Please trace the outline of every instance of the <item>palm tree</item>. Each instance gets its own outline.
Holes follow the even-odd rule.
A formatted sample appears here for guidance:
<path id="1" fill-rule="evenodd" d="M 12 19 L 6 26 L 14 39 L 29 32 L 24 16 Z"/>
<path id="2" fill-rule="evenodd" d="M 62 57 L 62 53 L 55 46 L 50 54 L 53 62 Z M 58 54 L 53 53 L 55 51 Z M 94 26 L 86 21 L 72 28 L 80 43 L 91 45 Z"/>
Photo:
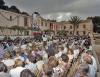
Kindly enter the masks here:
<path id="1" fill-rule="evenodd" d="M 81 21 L 80 17 L 76 16 L 72 16 L 69 21 L 72 25 L 73 23 L 73 35 L 76 34 L 77 29 L 79 25 L 79 24 Z"/>

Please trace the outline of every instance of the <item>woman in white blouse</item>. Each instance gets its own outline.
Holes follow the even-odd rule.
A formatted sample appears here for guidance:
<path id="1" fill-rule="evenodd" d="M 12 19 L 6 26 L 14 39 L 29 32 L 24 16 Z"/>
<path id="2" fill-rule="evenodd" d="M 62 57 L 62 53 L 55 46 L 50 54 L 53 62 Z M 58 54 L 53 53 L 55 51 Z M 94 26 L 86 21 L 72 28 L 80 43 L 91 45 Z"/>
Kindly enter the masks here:
<path id="1" fill-rule="evenodd" d="M 9 73 L 11 77 L 20 77 L 20 73 L 25 69 L 27 69 L 23 67 L 24 65 L 23 61 L 22 61 L 19 59 L 18 58 L 15 62 L 15 63 L 14 67 L 16 68 L 11 69 Z"/>

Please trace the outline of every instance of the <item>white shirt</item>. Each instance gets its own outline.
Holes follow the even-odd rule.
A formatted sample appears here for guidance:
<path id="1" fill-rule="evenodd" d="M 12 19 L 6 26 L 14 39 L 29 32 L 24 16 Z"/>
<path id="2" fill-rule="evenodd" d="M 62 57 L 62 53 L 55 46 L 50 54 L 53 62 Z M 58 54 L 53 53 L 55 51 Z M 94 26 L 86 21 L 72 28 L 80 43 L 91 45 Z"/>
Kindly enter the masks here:
<path id="1" fill-rule="evenodd" d="M 79 54 L 79 49 L 75 49 L 77 50 L 74 50 L 74 58 L 77 58 Z"/>
<path id="2" fill-rule="evenodd" d="M 93 66 L 96 73 L 97 71 L 97 65 L 96 60 L 92 55 L 91 57 L 93 62 Z"/>
<path id="3" fill-rule="evenodd" d="M 27 47 L 27 45 L 22 45 L 21 47 L 22 49 L 26 49 Z"/>
<path id="4" fill-rule="evenodd" d="M 37 71 L 37 65 L 34 63 L 30 63 L 26 65 L 25 64 L 25 68 L 29 69 L 32 73 L 33 72 Z"/>
<path id="5" fill-rule="evenodd" d="M 25 60 L 24 57 L 19 56 L 19 57 L 14 58 L 14 60 L 20 59 L 21 61 L 26 61 L 24 62 L 29 63 L 29 59 L 27 59 Z"/>
<path id="6" fill-rule="evenodd" d="M 82 47 L 85 42 L 85 40 L 83 40 L 81 44 Z"/>
<path id="7" fill-rule="evenodd" d="M 43 37 L 43 41 L 47 41 L 47 37 L 45 37 L 47 36 Z"/>
<path id="8" fill-rule="evenodd" d="M 15 46 L 14 45 L 13 50 L 17 51 L 19 49 L 17 48 L 19 47 Z"/>
<path id="9" fill-rule="evenodd" d="M 74 46 L 74 42 L 68 47 L 71 48 Z"/>
<path id="10" fill-rule="evenodd" d="M 57 66 L 58 67 L 53 68 L 54 73 L 53 73 L 52 77 L 61 77 L 62 76 L 64 71 L 61 67 Z"/>
<path id="11" fill-rule="evenodd" d="M 39 60 L 36 64 L 39 71 L 41 71 L 44 63 L 42 60 L 40 62 Z"/>
<path id="12" fill-rule="evenodd" d="M 55 54 L 56 59 L 57 58 L 60 58 L 63 53 L 61 50 L 59 53 Z"/>
<path id="13" fill-rule="evenodd" d="M 64 51 L 63 53 L 67 53 L 67 48 L 65 46 Z"/>
<path id="14" fill-rule="evenodd" d="M 20 77 L 21 72 L 26 68 L 21 67 L 17 67 L 13 69 L 11 69 L 9 73 L 10 73 L 11 77 Z"/>
<path id="15" fill-rule="evenodd" d="M 95 77 L 95 75 L 96 73 L 94 68 L 92 64 L 89 64 L 89 76 L 91 77 Z"/>
<path id="16" fill-rule="evenodd" d="M 89 50 L 93 50 L 92 46 L 89 46 Z"/>
<path id="17" fill-rule="evenodd" d="M 5 59 L 7 60 L 2 60 L 3 63 L 8 67 L 13 66 L 15 63 L 14 59 Z"/>

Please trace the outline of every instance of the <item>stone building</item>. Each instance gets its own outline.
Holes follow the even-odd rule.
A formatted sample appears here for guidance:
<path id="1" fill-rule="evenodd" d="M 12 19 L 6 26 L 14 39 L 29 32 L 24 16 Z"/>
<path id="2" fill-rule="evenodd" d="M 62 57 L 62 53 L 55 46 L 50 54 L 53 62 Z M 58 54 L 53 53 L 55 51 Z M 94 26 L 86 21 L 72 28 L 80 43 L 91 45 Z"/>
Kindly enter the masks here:
<path id="1" fill-rule="evenodd" d="M 56 33 L 58 31 L 63 30 L 67 31 L 68 35 L 72 35 L 73 33 L 73 24 L 69 23 L 71 22 L 65 21 L 57 22 L 53 20 L 47 20 L 41 17 L 42 16 L 37 16 L 36 21 L 35 19 L 34 23 L 39 26 L 42 31 L 49 29 L 54 31 Z M 83 20 L 80 22 L 76 32 L 76 34 L 78 34 L 82 35 L 90 33 L 93 34 L 93 25 L 92 20 L 88 19 L 87 20 Z"/>
<path id="2" fill-rule="evenodd" d="M 93 34 L 93 25 L 92 20 L 88 20 L 90 19 L 86 20 L 83 20 L 80 22 L 78 27 L 76 31 L 76 34 L 78 34 L 82 35 L 90 33 Z M 71 22 L 66 21 L 65 22 L 61 22 L 63 27 L 62 29 L 67 31 L 69 35 L 73 34 L 73 24 L 69 23 Z"/>
<path id="3" fill-rule="evenodd" d="M 24 14 L 19 14 L 19 13 L 10 12 L 10 11 L 2 10 L 0 9 L 0 27 L 2 27 L 0 29 L 2 28 L 2 30 L 0 30 L 0 35 L 18 35 L 18 30 L 13 30 L 9 28 L 14 27 L 14 26 L 17 28 L 17 27 L 26 28 L 26 29 L 32 26 L 32 16 L 29 16 Z M 25 32 L 19 33 L 19 35 L 31 35 L 30 31 L 26 31 L 26 33 Z M 18 26 L 16 27 L 16 26 Z"/>
<path id="4" fill-rule="evenodd" d="M 32 35 L 32 30 L 30 30 L 27 28 L 32 28 L 32 25 L 38 26 L 41 30 L 41 31 L 48 30 L 53 30 L 56 34 L 57 32 L 58 31 L 63 30 L 67 31 L 68 35 L 72 35 L 73 33 L 73 26 L 70 22 L 66 21 L 58 22 L 57 21 L 44 19 L 44 18 L 39 15 L 41 14 L 35 14 L 35 17 L 28 15 L 15 13 L 13 12 L 2 10 L 0 10 L 0 35 Z M 84 35 L 85 34 L 89 34 L 87 33 L 93 34 L 93 25 L 92 20 L 88 20 L 90 19 L 86 20 L 82 20 L 80 23 L 78 28 L 77 29 L 76 34 Z M 25 30 L 26 31 L 22 30 L 19 32 L 19 30 L 13 29 L 9 29 L 12 27 L 15 26 L 15 28 L 19 27 L 27 29 Z"/>

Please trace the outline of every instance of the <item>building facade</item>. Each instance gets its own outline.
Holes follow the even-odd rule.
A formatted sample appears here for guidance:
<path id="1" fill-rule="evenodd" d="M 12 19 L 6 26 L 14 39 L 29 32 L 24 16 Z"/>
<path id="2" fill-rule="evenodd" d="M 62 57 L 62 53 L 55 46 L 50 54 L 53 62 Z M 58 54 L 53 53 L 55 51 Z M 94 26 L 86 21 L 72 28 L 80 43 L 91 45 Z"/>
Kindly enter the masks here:
<path id="1" fill-rule="evenodd" d="M 75 34 L 84 35 L 85 35 L 89 33 L 93 34 L 93 25 L 92 20 L 88 20 L 90 19 L 86 20 L 82 20 L 79 24 L 79 26 L 78 26 Z M 69 23 L 71 22 L 65 21 L 67 22 L 61 22 L 63 25 L 62 24 L 63 28 L 62 29 L 67 31 L 70 36 L 71 34 L 72 36 L 73 32 L 74 27 L 73 29 L 73 24 Z"/>
<path id="2" fill-rule="evenodd" d="M 44 18 L 40 16 L 40 14 L 37 15 L 36 13 L 35 17 L 27 15 L 15 13 L 13 12 L 2 10 L 0 10 L 0 35 L 30 35 L 32 34 L 32 30 L 28 30 L 29 26 L 31 29 L 33 25 L 37 26 L 42 30 L 40 31 L 49 30 L 53 30 L 56 34 L 57 32 L 58 31 L 63 30 L 67 31 L 68 36 L 69 35 L 72 35 L 73 33 L 73 24 L 71 24 L 71 23 L 67 21 L 57 22 L 58 21 L 44 19 Z M 76 34 L 78 34 L 82 35 L 90 33 L 93 34 L 93 25 L 92 20 L 88 19 L 89 20 L 82 20 L 79 25 L 77 29 Z M 14 26 L 21 27 L 28 29 L 26 30 L 28 31 L 24 31 L 24 30 L 19 32 L 19 30 L 11 29 L 10 28 Z"/>
<path id="3" fill-rule="evenodd" d="M 39 26 L 42 31 L 49 29 L 55 31 L 53 32 L 57 33 L 57 31 L 63 30 L 67 31 L 68 36 L 69 35 L 72 35 L 73 33 L 74 27 L 73 29 L 73 24 L 71 24 L 71 23 L 67 21 L 57 22 L 52 20 L 48 20 L 44 19 L 40 16 L 38 17 L 37 15 L 37 18 L 34 23 Z M 83 35 L 85 35 L 89 33 L 93 34 L 93 25 L 92 20 L 88 19 L 87 20 L 83 20 L 80 22 L 78 27 L 76 31 L 76 34 Z"/>
<path id="4" fill-rule="evenodd" d="M 16 27 L 17 26 L 18 27 L 22 27 L 27 29 L 27 28 L 32 26 L 32 16 L 24 15 L 25 14 L 20 14 L 8 11 L 2 10 L 0 10 L 0 27 L 4 29 L 0 30 L 0 35 L 18 35 L 18 33 L 21 35 L 23 35 L 26 33 L 25 32 L 22 32 L 20 33 L 16 30 L 9 29 L 14 26 Z M 28 33 L 27 33 L 25 34 L 29 34 L 30 34 L 29 30 Z"/>

